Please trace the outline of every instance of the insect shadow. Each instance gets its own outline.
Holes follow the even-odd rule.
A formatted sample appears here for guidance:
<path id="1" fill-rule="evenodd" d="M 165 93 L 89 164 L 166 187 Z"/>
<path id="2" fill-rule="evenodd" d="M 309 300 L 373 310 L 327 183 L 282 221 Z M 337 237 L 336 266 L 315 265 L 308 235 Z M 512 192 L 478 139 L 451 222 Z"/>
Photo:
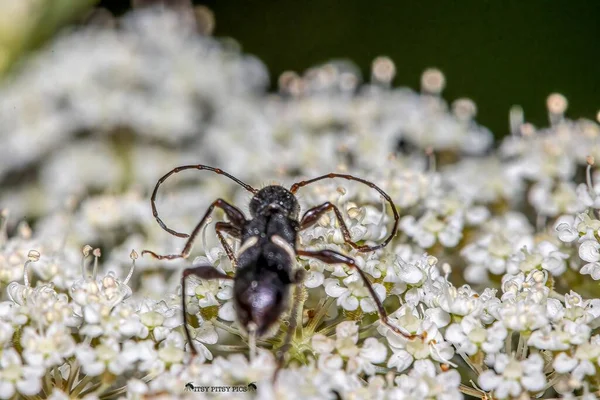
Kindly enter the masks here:
<path id="1" fill-rule="evenodd" d="M 197 354 L 186 321 L 186 304 L 185 300 L 186 278 L 193 275 L 205 280 L 216 279 L 233 280 L 234 304 L 238 320 L 243 328 L 253 337 L 264 335 L 279 319 L 288 306 L 290 285 L 302 285 L 305 269 L 293 269 L 297 256 L 311 257 L 329 264 L 344 264 L 356 270 L 376 305 L 381 322 L 396 333 L 411 340 L 421 336 L 406 333 L 389 322 L 387 314 L 364 271 L 360 269 L 353 258 L 329 249 L 314 251 L 297 248 L 297 234 L 315 224 L 323 214 L 333 211 L 339 223 L 345 242 L 359 252 L 369 252 L 385 247 L 397 232 L 399 215 L 390 196 L 372 182 L 347 174 L 332 173 L 294 183 L 289 190 L 279 185 L 270 185 L 258 190 L 220 169 L 200 164 L 181 166 L 173 169 L 159 179 L 151 195 L 151 204 L 153 215 L 161 228 L 175 236 L 188 239 L 180 254 L 160 255 L 147 249 L 142 252 L 160 260 L 168 260 L 188 257 L 197 236 L 215 208 L 221 208 L 228 218 L 228 222 L 222 221 L 215 224 L 216 234 L 236 270 L 235 276 L 230 276 L 219 271 L 210 265 L 194 265 L 182 271 L 182 303 L 185 333 L 193 354 Z M 239 209 L 222 199 L 213 201 L 190 235 L 181 233 L 167 227 L 159 217 L 155 202 L 159 186 L 173 174 L 190 169 L 213 171 L 234 181 L 253 195 L 249 205 L 251 219 L 247 219 Z M 334 204 L 327 202 L 308 209 L 300 219 L 300 206 L 295 195 L 300 188 L 321 180 L 339 178 L 362 183 L 377 191 L 391 206 L 394 222 L 391 232 L 383 242 L 374 246 L 360 245 L 353 241 L 340 211 Z M 289 347 L 297 319 L 291 318 L 284 344 L 277 354 L 277 367 L 274 378 L 283 364 L 283 358 Z M 242 242 L 236 255 L 226 240 L 224 233 Z"/>

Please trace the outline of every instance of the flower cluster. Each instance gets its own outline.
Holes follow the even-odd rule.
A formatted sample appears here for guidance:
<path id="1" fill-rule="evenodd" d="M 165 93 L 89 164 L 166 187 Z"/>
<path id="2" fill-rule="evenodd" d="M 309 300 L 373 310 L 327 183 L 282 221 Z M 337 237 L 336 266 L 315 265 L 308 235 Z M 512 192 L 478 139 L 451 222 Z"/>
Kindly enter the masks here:
<path id="1" fill-rule="evenodd" d="M 600 351 L 600 175 L 595 172 L 600 126 L 592 120 L 566 118 L 567 99 L 555 93 L 548 98 L 549 127 L 539 129 L 526 122 L 519 107 L 510 110 L 511 135 L 494 147 L 492 133 L 475 121 L 477 108 L 469 98 L 448 103 L 441 97 L 446 77 L 436 68 L 423 72 L 420 92 L 392 87 L 395 64 L 385 56 L 375 59 L 368 81 L 348 62 L 330 62 L 302 73 L 286 72 L 280 77 L 278 94 L 266 93 L 267 68 L 232 44 L 202 35 L 182 13 L 147 9 L 125 15 L 115 27 L 82 27 L 58 37 L 27 61 L 0 88 L 0 179 L 3 185 L 0 207 L 0 397 L 81 398 L 205 397 L 279 399 L 453 399 L 468 396 L 485 399 L 558 397 L 592 399 L 599 395 Z M 298 248 L 335 250 L 356 260 L 353 266 L 298 256 L 292 268 L 305 270 L 304 281 L 290 289 L 290 304 L 267 335 L 254 339 L 239 325 L 233 300 L 234 280 L 189 280 L 182 291 L 180 268 L 195 264 L 210 265 L 231 277 L 237 269 L 213 231 L 221 215 L 215 212 L 201 228 L 189 259 L 159 260 L 137 255 L 144 248 L 163 254 L 178 254 L 186 240 L 169 235 L 156 224 L 149 201 L 155 182 L 173 166 L 198 162 L 217 166 L 255 185 L 272 178 L 285 185 L 329 172 L 349 173 L 371 181 L 390 195 L 393 205 L 368 185 L 344 179 L 323 180 L 297 190 L 302 210 L 329 201 L 340 213 L 329 212 L 298 235 Z M 223 197 L 247 212 L 248 194 L 222 177 L 205 172 L 176 174 L 160 190 L 155 204 L 164 222 L 175 231 L 190 233 L 212 201 Z M 400 230 L 386 247 L 368 253 L 347 242 L 370 245 L 384 241 L 396 225 Z M 235 388 L 236 392 L 204 393 L 195 390 L 210 387 Z M 240 241 L 226 234 L 226 243 L 237 253 Z M 18 220 L 25 215 L 32 219 L 32 227 Z M 23 179 L 9 178 L 17 171 Z"/>

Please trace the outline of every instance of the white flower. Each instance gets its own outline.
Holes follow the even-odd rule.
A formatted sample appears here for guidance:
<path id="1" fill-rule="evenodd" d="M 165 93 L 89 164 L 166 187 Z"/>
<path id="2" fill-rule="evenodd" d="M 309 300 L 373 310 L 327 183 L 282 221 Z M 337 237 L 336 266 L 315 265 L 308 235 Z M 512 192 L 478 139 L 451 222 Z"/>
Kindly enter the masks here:
<path id="1" fill-rule="evenodd" d="M 526 301 L 523 300 L 512 303 L 504 303 L 499 310 L 500 317 L 506 327 L 514 331 L 532 331 L 542 327 L 547 324 L 548 320 L 545 307 L 540 304 L 535 303 L 531 301 Z"/>
<path id="2" fill-rule="evenodd" d="M 178 332 L 171 332 L 165 340 L 161 342 L 158 351 L 158 356 L 159 360 L 163 363 L 164 368 L 173 364 L 179 364 L 183 362 L 184 356 L 184 348 L 185 342 L 182 335 Z"/>
<path id="3" fill-rule="evenodd" d="M 596 371 L 595 363 L 600 355 L 600 351 L 598 351 L 596 346 L 590 343 L 586 343 L 578 347 L 573 357 L 563 352 L 559 353 L 554 360 L 553 366 L 557 373 L 570 373 L 573 379 L 575 379 L 579 388 L 586 376 L 594 375 Z"/>
<path id="4" fill-rule="evenodd" d="M 94 303 L 100 303 L 110 308 L 113 307 L 125 299 L 131 296 L 132 291 L 127 285 L 119 280 L 112 271 L 100 279 L 94 279 L 90 278 L 77 280 L 70 288 L 70 295 L 76 303 L 82 306 Z"/>
<path id="5" fill-rule="evenodd" d="M 542 357 L 538 354 L 533 354 L 523 361 L 519 361 L 504 354 L 498 354 L 495 360 L 493 369 L 484 371 L 479 377 L 478 382 L 482 389 L 493 392 L 494 396 L 501 399 L 518 397 L 523 391 L 527 391 L 532 394 L 543 389 L 546 383 L 546 377 L 543 372 L 544 364 Z"/>
<path id="6" fill-rule="evenodd" d="M 191 333 L 194 347 L 204 359 L 211 360 L 213 359 L 213 355 L 204 344 L 213 344 L 217 343 L 218 339 L 218 335 L 213 324 L 209 321 L 201 321 L 200 325 L 197 329 L 192 329 Z"/>
<path id="7" fill-rule="evenodd" d="M 460 375 L 458 371 L 453 369 L 445 372 L 436 373 L 435 365 L 429 360 L 416 360 L 412 370 L 407 374 L 400 375 L 394 379 L 398 388 L 392 388 L 389 393 L 390 398 L 407 399 L 435 399 L 442 400 L 459 399 L 463 397 L 459 390 L 460 380 Z"/>
<path id="8" fill-rule="evenodd" d="M 579 216 L 576 218 L 570 215 L 563 215 L 558 218 L 555 223 L 555 229 L 558 233 L 558 237 L 562 242 L 569 243 L 574 241 L 579 238 L 579 233 L 577 229 L 578 222 Z"/>
<path id="9" fill-rule="evenodd" d="M 72 355 L 75 350 L 75 342 L 69 329 L 63 325 L 57 324 L 52 324 L 43 332 L 38 332 L 33 328 L 28 326 L 23 329 L 21 340 L 21 344 L 24 350 L 22 355 L 28 364 L 44 366 L 46 368 L 63 364 L 64 360 Z"/>
<path id="10" fill-rule="evenodd" d="M 24 365 L 19 355 L 14 348 L 4 349 L 0 354 L 0 397 L 7 399 L 18 393 L 27 396 L 32 396 L 41 391 L 42 387 L 41 379 L 44 374 L 44 368 L 39 365 Z"/>
<path id="11" fill-rule="evenodd" d="M 458 213 L 450 215 L 437 215 L 433 210 L 429 210 L 417 221 L 414 216 L 409 215 L 402 218 L 399 227 L 421 247 L 426 249 L 432 247 L 436 242 L 436 238 L 444 247 L 452 247 L 456 246 L 462 237 L 462 231 L 464 223 L 464 217 L 462 213 Z"/>
<path id="12" fill-rule="evenodd" d="M 87 344 L 79 344 L 75 350 L 75 354 L 77 359 L 82 366 L 82 369 L 85 374 L 91 376 L 98 376 L 108 369 L 112 373 L 115 375 L 119 375 L 124 372 L 124 368 L 118 361 L 120 350 L 120 345 L 115 339 L 105 339 L 100 344 L 93 348 Z"/>
<path id="13" fill-rule="evenodd" d="M 488 272 L 498 275 L 506 272 L 512 255 L 524 248 L 531 248 L 533 244 L 533 239 L 530 234 L 534 231 L 524 215 L 516 212 L 507 212 L 506 214 L 491 219 L 482 225 L 482 232 L 475 241 L 466 245 L 461 251 L 461 255 L 467 260 L 469 264 L 465 272 L 465 277 L 469 282 L 478 283 L 485 283 L 488 279 Z"/>
<path id="14" fill-rule="evenodd" d="M 9 298 L 19 306 L 18 311 L 31 320 L 34 320 L 42 326 L 48 326 L 54 323 L 63 323 L 67 326 L 72 327 L 78 326 L 80 322 L 80 318 L 75 314 L 77 306 L 69 302 L 68 296 L 63 293 L 57 293 L 53 286 L 48 284 L 41 284 L 33 288 L 22 285 L 12 281 L 7 290 Z"/>
<path id="15" fill-rule="evenodd" d="M 479 347 L 482 347 L 488 339 L 488 331 L 478 322 L 476 318 L 467 316 L 460 321 L 460 323 L 454 323 L 447 328 L 445 334 L 445 338 L 456 347 L 456 351 L 460 353 L 464 353 L 468 355 L 473 355 L 478 351 Z M 486 352 L 491 352 L 492 348 L 489 344 L 486 348 Z"/>
<path id="16" fill-rule="evenodd" d="M 571 182 L 561 181 L 555 183 L 549 179 L 545 179 L 534 184 L 529 193 L 529 200 L 539 214 L 552 217 L 556 216 L 562 213 L 574 213 L 583 211 L 585 207 L 578 198 L 576 192 L 575 184 Z"/>
<path id="17" fill-rule="evenodd" d="M 403 309 L 404 313 L 397 319 L 390 316 L 390 321 L 393 325 L 398 326 L 409 332 L 413 332 L 417 331 L 423 338 L 417 338 L 410 340 L 403 336 L 399 335 L 384 325 L 380 325 L 378 330 L 385 335 L 393 352 L 387 363 L 388 368 L 395 367 L 398 372 L 402 372 L 410 366 L 414 360 L 431 359 L 441 363 L 448 363 L 454 354 L 451 344 L 445 341 L 434 323 L 428 320 L 420 321 L 411 314 L 408 309 Z"/>
<path id="18" fill-rule="evenodd" d="M 142 338 L 148 337 L 149 329 L 145 324 L 143 320 L 144 314 L 138 314 L 129 304 L 120 304 L 112 309 L 109 306 L 97 303 L 93 303 L 83 307 L 84 319 L 86 323 L 80 329 L 81 334 L 94 338 L 101 336 L 120 338 L 129 338 L 135 336 Z M 154 331 L 156 340 L 159 340 L 159 327 Z"/>
<path id="19" fill-rule="evenodd" d="M 324 283 L 326 293 L 330 296 L 337 298 L 337 304 L 341 306 L 346 310 L 351 311 L 361 308 L 365 313 L 371 313 L 377 310 L 375 303 L 371 297 L 367 287 L 364 284 L 358 273 L 353 273 L 342 280 L 344 286 L 341 285 L 339 280 L 334 278 L 327 278 Z M 372 286 L 380 301 L 383 301 L 386 293 L 384 285 L 375 283 Z"/>
<path id="20" fill-rule="evenodd" d="M 472 290 L 469 285 L 464 285 L 458 289 L 453 286 L 446 285 L 442 290 L 440 294 L 436 297 L 436 301 L 443 310 L 450 314 L 461 316 L 466 316 L 472 314 L 478 315 L 482 311 L 483 303 L 478 293 Z"/>
<path id="21" fill-rule="evenodd" d="M 351 374 L 357 374 L 364 373 L 372 376 L 375 372 L 375 368 L 373 364 L 378 364 L 385 361 L 387 354 L 387 348 L 376 339 L 371 337 L 366 339 L 359 348 L 358 343 L 358 325 L 353 321 L 344 321 L 336 326 L 336 337 L 335 341 L 329 339 L 323 335 L 318 334 L 312 337 L 312 341 L 313 349 L 318 353 L 320 353 L 319 364 L 323 369 L 329 369 L 333 367 L 341 367 L 342 357 L 347 361 L 347 372 Z M 335 348 L 339 355 L 335 355 L 331 354 Z"/>

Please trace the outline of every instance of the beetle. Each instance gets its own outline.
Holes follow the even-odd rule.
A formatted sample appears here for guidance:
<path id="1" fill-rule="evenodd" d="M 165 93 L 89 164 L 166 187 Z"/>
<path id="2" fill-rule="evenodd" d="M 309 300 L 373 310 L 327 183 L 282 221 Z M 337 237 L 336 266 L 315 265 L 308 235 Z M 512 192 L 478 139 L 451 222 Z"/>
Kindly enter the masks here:
<path id="1" fill-rule="evenodd" d="M 279 185 L 270 185 L 258 190 L 221 169 L 201 164 L 176 167 L 160 178 L 156 184 L 151 197 L 152 213 L 161 228 L 173 235 L 188 239 L 181 253 L 177 254 L 161 255 L 149 250 L 141 252 L 160 260 L 167 259 L 187 258 L 191 251 L 194 241 L 215 208 L 222 209 L 229 220 L 215 223 L 216 234 L 236 272 L 234 277 L 224 274 L 210 265 L 194 265 L 183 270 L 181 283 L 185 333 L 193 353 L 197 355 L 186 321 L 185 289 L 187 277 L 193 275 L 201 279 L 222 279 L 233 280 L 234 303 L 238 321 L 249 334 L 262 336 L 276 323 L 288 306 L 290 286 L 302 283 L 305 269 L 293 269 L 297 256 L 311 257 L 329 264 L 344 264 L 356 270 L 377 306 L 380 320 L 394 332 L 411 340 L 420 336 L 406 333 L 390 323 L 386 312 L 365 273 L 356 264 L 353 258 L 329 249 L 314 251 L 297 248 L 297 238 L 299 232 L 312 226 L 327 212 L 332 211 L 338 220 L 345 242 L 359 252 L 372 252 L 389 244 L 398 230 L 399 214 L 390 196 L 374 183 L 348 174 L 332 173 L 294 183 L 289 190 Z M 160 185 L 172 175 L 190 169 L 211 171 L 229 178 L 253 194 L 248 207 L 252 218 L 247 219 L 240 209 L 220 198 L 212 202 L 190 235 L 168 228 L 159 216 L 156 206 L 156 198 Z M 300 218 L 300 206 L 295 195 L 300 188 L 321 180 L 339 178 L 362 183 L 377 191 L 391 206 L 394 222 L 391 232 L 382 243 L 371 246 L 354 243 L 338 208 L 329 201 L 308 209 Z M 278 355 L 279 368 L 295 327 L 295 318 L 291 318 L 284 345 Z M 224 233 L 241 241 L 237 255 L 225 239 Z"/>

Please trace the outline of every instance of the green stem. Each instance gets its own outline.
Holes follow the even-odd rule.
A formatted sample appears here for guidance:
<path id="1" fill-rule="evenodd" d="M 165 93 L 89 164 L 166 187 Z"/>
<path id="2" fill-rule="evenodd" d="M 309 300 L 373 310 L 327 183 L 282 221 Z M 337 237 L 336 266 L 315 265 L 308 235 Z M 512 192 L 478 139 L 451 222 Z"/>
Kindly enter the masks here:
<path id="1" fill-rule="evenodd" d="M 90 376 L 85 376 L 81 381 L 80 380 L 71 393 L 71 397 L 77 397 L 81 391 L 85 389 L 85 387 L 95 378 Z"/>
<path id="2" fill-rule="evenodd" d="M 216 344 L 211 346 L 214 349 L 219 351 L 230 352 L 242 352 L 246 351 L 248 347 L 245 345 L 222 345 Z"/>
<path id="3" fill-rule="evenodd" d="M 505 339 L 505 353 L 508 355 L 510 355 L 512 351 L 512 331 L 509 331 Z"/>
<path id="4" fill-rule="evenodd" d="M 473 388 L 467 386 L 463 384 L 459 384 L 459 390 L 464 394 L 475 397 L 480 398 L 480 399 L 484 397 L 484 393 Z"/>
<path id="5" fill-rule="evenodd" d="M 89 394 L 96 391 L 98 388 L 98 390 L 107 384 L 96 383 L 83 391 L 79 394 L 79 397 L 84 397 Z"/>
<path id="6" fill-rule="evenodd" d="M 309 335 L 312 335 L 320 324 L 327 312 L 330 307 L 336 299 L 332 297 L 329 297 L 320 308 L 312 320 L 308 324 L 306 328 Z"/>
<path id="7" fill-rule="evenodd" d="M 338 318 L 331 324 L 325 327 L 321 330 L 316 333 L 322 334 L 326 336 L 330 336 L 331 332 L 335 330 L 338 324 L 346 320 L 343 318 Z M 331 335 L 335 337 L 335 334 Z"/>
<path id="8" fill-rule="evenodd" d="M 76 379 L 78 378 L 80 367 L 76 358 L 73 361 L 69 363 L 70 365 L 69 375 L 66 388 L 67 392 L 71 390 Z"/>
<path id="9" fill-rule="evenodd" d="M 118 388 L 108 392 L 104 393 L 98 397 L 100 397 L 100 399 L 106 399 L 114 397 L 124 393 L 127 391 L 127 386 L 123 386 L 123 387 Z"/>
<path id="10" fill-rule="evenodd" d="M 565 302 L 565 298 L 564 295 L 561 294 L 552 289 L 553 290 L 550 290 L 548 297 L 551 298 L 556 299 L 564 303 Z"/>
<path id="11" fill-rule="evenodd" d="M 52 392 L 53 384 L 52 386 L 52 381 L 51 379 L 53 371 L 51 370 L 47 370 L 44 379 L 43 391 L 48 395 Z"/>
<path id="12" fill-rule="evenodd" d="M 62 377 L 62 375 L 59 368 L 57 367 L 55 367 L 54 372 L 54 385 L 60 389 L 62 390 L 63 389 L 64 381 Z"/>
<path id="13" fill-rule="evenodd" d="M 470 358 L 465 353 L 461 352 L 459 354 L 468 366 L 478 375 L 479 375 L 483 372 L 482 371 L 481 367 L 474 364 Z"/>
<path id="14" fill-rule="evenodd" d="M 528 349 L 527 343 L 528 339 L 528 335 L 524 334 L 525 333 L 520 333 L 519 338 L 519 340 L 517 348 L 517 352 L 516 356 L 518 360 L 522 360 L 526 358 L 527 357 Z"/>
<path id="15" fill-rule="evenodd" d="M 212 322 L 214 326 L 224 330 L 231 334 L 235 335 L 243 339 L 244 339 L 244 337 L 241 332 L 236 329 L 229 326 L 216 319 L 213 319 Z M 258 340 L 257 338 L 257 344 L 259 344 L 265 346 L 270 344 L 269 342 L 262 340 Z"/>

